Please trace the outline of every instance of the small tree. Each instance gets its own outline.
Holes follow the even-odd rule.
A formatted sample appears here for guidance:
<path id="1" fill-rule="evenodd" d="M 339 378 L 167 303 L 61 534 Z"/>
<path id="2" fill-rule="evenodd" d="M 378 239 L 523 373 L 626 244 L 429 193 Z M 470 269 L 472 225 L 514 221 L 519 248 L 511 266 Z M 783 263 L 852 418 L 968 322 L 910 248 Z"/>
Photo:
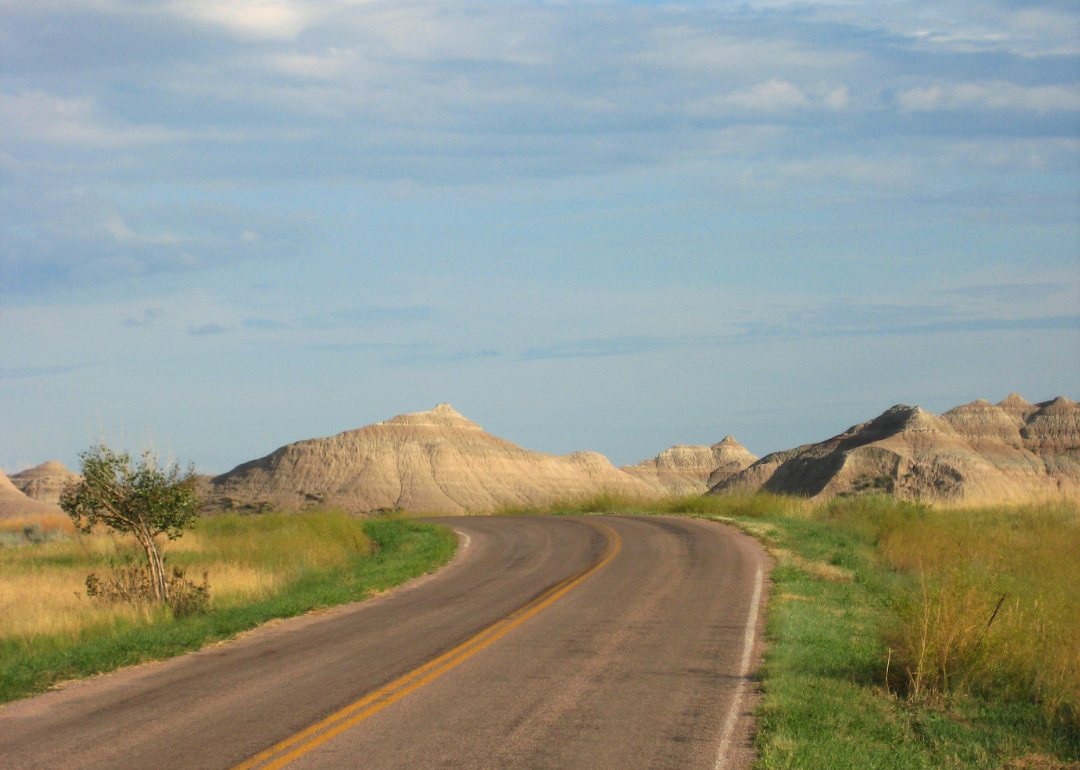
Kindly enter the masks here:
<path id="1" fill-rule="evenodd" d="M 148 450 L 136 466 L 128 453 L 115 453 L 102 443 L 80 454 L 82 479 L 64 488 L 60 502 L 61 508 L 69 515 L 79 530 L 86 533 L 98 522 L 117 532 L 132 534 L 145 552 L 155 600 L 163 602 L 169 601 L 169 583 L 155 538 L 163 534 L 170 539 L 176 539 L 192 524 L 198 514 L 200 503 L 195 487 L 195 475 L 193 466 L 182 472 L 178 462 L 166 468 L 159 468 L 156 456 Z"/>

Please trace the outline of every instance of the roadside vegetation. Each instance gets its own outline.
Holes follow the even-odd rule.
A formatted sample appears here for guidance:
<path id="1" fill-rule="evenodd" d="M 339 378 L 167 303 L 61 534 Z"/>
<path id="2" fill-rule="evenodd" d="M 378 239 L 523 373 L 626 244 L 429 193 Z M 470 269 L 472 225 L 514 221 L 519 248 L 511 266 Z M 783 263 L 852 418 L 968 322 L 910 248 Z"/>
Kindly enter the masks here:
<path id="1" fill-rule="evenodd" d="M 971 508 L 936 508 L 875 496 L 848 497 L 817 505 L 801 499 L 761 494 L 747 497 L 708 496 L 646 502 L 606 497 L 553 506 L 546 513 L 634 512 L 700 516 L 728 521 L 759 538 L 774 556 L 758 742 L 758 768 L 1029 768 L 1080 768 L 1080 507 L 1073 503 Z"/>
<path id="2" fill-rule="evenodd" d="M 21 524 L 0 533 L 0 703 L 41 691 L 60 681 L 108 671 L 125 665 L 174 656 L 232 636 L 267 621 L 358 600 L 432 570 L 448 561 L 456 549 L 456 538 L 449 529 L 398 518 L 357 519 L 339 511 L 317 510 L 300 513 L 224 514 L 197 519 L 176 540 L 156 539 L 166 566 L 200 578 L 207 591 L 206 604 L 190 614 L 177 613 L 161 602 L 120 600 L 112 594 L 88 595 L 88 576 L 95 575 L 101 583 L 118 582 L 145 562 L 145 550 L 134 535 L 120 535 L 98 526 L 87 533 L 77 532 L 69 521 L 58 520 L 36 530 Z"/>

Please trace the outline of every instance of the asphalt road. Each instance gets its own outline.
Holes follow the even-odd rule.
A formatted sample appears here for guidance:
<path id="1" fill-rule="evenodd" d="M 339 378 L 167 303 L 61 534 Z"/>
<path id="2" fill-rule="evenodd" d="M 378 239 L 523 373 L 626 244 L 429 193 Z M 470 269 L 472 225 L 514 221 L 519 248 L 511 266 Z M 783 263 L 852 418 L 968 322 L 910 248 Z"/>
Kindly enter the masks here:
<path id="1" fill-rule="evenodd" d="M 673 517 L 461 517 L 441 520 L 461 533 L 464 547 L 450 566 L 374 600 L 257 629 L 243 638 L 169 661 L 137 667 L 78 683 L 0 708 L 0 763 L 4 768 L 213 769 L 446 768 L 707 768 L 748 766 L 751 692 L 747 676 L 755 664 L 763 614 L 759 610 L 766 559 L 753 540 L 712 522 Z"/>

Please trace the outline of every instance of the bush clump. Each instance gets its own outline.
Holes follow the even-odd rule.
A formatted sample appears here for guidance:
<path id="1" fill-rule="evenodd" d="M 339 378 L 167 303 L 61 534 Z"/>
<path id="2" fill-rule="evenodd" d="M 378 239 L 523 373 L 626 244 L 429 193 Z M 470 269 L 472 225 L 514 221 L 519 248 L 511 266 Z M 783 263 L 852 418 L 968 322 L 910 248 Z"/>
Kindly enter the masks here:
<path id="1" fill-rule="evenodd" d="M 86 596 L 100 604 L 129 604 L 139 606 L 153 604 L 156 600 L 153 581 L 148 569 L 142 565 L 131 564 L 114 567 L 103 579 L 96 571 L 88 574 L 86 580 Z M 208 580 L 208 572 L 204 571 L 201 584 L 197 584 L 187 578 L 185 568 L 174 566 L 168 581 L 169 597 L 166 604 L 174 617 L 179 618 L 207 612 L 210 607 L 210 588 Z"/>

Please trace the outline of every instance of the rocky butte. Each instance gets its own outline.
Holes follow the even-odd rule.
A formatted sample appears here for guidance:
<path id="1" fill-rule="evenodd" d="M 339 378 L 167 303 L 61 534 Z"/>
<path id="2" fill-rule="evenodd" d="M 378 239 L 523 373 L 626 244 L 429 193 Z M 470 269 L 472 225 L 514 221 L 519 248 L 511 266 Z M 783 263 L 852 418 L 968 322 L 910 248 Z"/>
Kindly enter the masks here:
<path id="1" fill-rule="evenodd" d="M 335 436 L 296 442 L 214 478 L 202 477 L 202 491 L 213 508 L 298 509 L 316 505 L 336 506 L 355 512 L 401 509 L 437 513 L 481 512 L 516 506 L 545 506 L 555 502 L 603 494 L 650 499 L 665 495 L 733 494 L 763 491 L 822 499 L 840 495 L 883 493 L 906 499 L 951 504 L 1014 502 L 1080 496 L 1080 405 L 1063 397 L 1033 405 L 1014 393 L 996 405 L 980 399 L 937 416 L 915 406 L 898 405 L 827 440 L 757 458 L 730 436 L 711 446 L 676 445 L 639 464 L 618 469 L 599 453 L 581 452 L 560 456 L 530 451 L 492 435 L 444 403 L 427 412 L 404 415 Z M 50 462 L 7 478 L 0 472 L 0 517 L 37 517 L 60 512 L 55 504 L 64 485 L 77 477 L 60 463 Z"/>
<path id="2" fill-rule="evenodd" d="M 0 470 L 0 519 L 29 519 L 62 513 L 58 506 L 49 504 L 30 498 L 14 485 L 10 479 Z"/>
<path id="3" fill-rule="evenodd" d="M 82 477 L 68 470 L 62 463 L 55 461 L 49 461 L 30 469 L 14 474 L 10 477 L 10 482 L 27 496 L 40 502 L 58 505 L 63 488 L 70 483 Z"/>
<path id="4" fill-rule="evenodd" d="M 653 458 L 632 466 L 624 466 L 621 470 L 656 486 L 665 494 L 682 496 L 702 494 L 712 487 L 750 466 L 758 459 L 731 436 L 727 436 L 720 442 L 711 446 L 679 445 L 668 448 Z"/>
<path id="5" fill-rule="evenodd" d="M 1008 502 L 1080 496 L 1080 406 L 1064 397 L 1032 405 L 1015 393 L 996 405 L 980 399 L 936 416 L 919 408 L 898 404 L 871 421 L 857 425 L 825 441 L 767 455 L 745 469 L 712 485 L 709 494 L 748 493 L 760 490 L 822 499 L 839 495 L 878 492 L 912 500 L 964 504 Z"/>
<path id="6" fill-rule="evenodd" d="M 327 438 L 317 438 L 286 445 L 267 456 L 241 465 L 210 480 L 211 493 L 223 507 L 266 504 L 293 509 L 315 504 L 341 507 L 354 513 L 390 509 L 448 513 L 491 510 L 514 505 L 545 505 L 560 500 L 606 494 L 655 498 L 659 493 L 655 485 L 618 470 L 602 455 L 589 451 L 560 456 L 534 452 L 492 435 L 444 403 L 429 411 L 405 415 Z"/>

